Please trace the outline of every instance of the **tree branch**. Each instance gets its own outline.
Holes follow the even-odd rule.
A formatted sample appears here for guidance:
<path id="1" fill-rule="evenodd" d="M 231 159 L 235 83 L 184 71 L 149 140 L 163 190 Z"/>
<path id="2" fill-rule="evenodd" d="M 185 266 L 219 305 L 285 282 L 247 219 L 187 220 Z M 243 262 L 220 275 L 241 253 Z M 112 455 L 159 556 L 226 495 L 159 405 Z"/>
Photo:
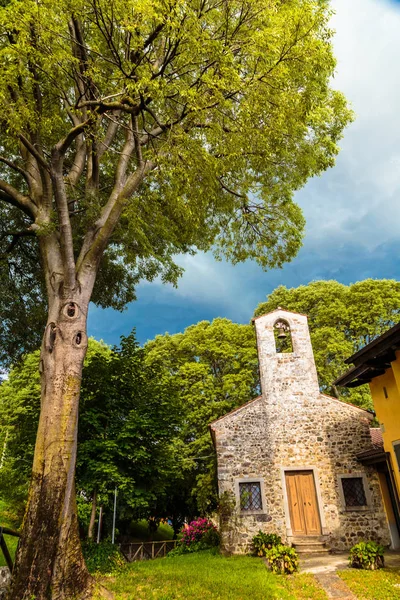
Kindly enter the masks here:
<path id="1" fill-rule="evenodd" d="M 117 110 L 115 115 L 105 115 L 111 120 L 107 128 L 106 134 L 103 140 L 99 142 L 99 146 L 97 150 L 99 161 L 103 155 L 108 149 L 112 142 L 118 130 L 119 124 L 119 118 L 121 114 L 121 110 Z"/>
<path id="2" fill-rule="evenodd" d="M 38 213 L 37 208 L 33 202 L 26 196 L 22 194 L 11 185 L 4 180 L 0 180 L 0 189 L 3 193 L 0 197 L 3 201 L 7 202 L 20 209 L 31 218 L 34 220 Z"/>
<path id="3" fill-rule="evenodd" d="M 16 232 L 5 232 L 2 236 L 3 239 L 7 237 L 13 237 L 10 243 L 7 247 L 5 251 L 0 257 L 5 257 L 6 255 L 11 253 L 22 237 L 27 237 L 36 236 L 34 229 L 31 227 L 25 230 Z"/>
<path id="4" fill-rule="evenodd" d="M 49 172 L 50 170 L 49 164 L 47 162 L 44 158 L 38 151 L 31 143 L 23 134 L 19 134 L 19 138 L 28 151 L 33 155 L 36 160 L 45 170 Z"/>
<path id="5" fill-rule="evenodd" d="M 69 213 L 68 201 L 63 176 L 63 166 L 64 154 L 58 150 L 58 146 L 63 147 L 63 143 L 57 145 L 53 150 L 51 175 L 54 188 L 54 193 L 59 221 L 61 253 L 64 275 L 64 286 L 68 289 L 74 289 L 76 284 L 75 265 L 72 230 Z"/>
<path id="6" fill-rule="evenodd" d="M 83 247 L 77 262 L 77 276 L 82 285 L 84 279 L 86 284 L 93 285 L 99 262 L 125 206 L 127 201 L 138 189 L 143 181 L 147 173 L 155 167 L 154 163 L 150 161 L 146 161 L 133 173 L 129 176 L 124 186 L 118 195 L 111 202 L 111 198 L 109 202 L 103 210 L 102 215 L 96 225 L 95 235 L 88 248 L 84 250 L 85 243 Z"/>
<path id="7" fill-rule="evenodd" d="M 29 174 L 23 169 L 17 165 L 13 162 L 2 156 L 0 156 L 0 162 L 4 163 L 5 164 L 15 171 L 22 175 L 27 182 L 28 184 L 29 182 Z"/>
<path id="8" fill-rule="evenodd" d="M 218 180 L 222 188 L 227 192 L 237 197 L 242 199 L 247 200 L 247 196 L 239 193 L 233 190 L 224 184 L 221 177 L 218 177 Z"/>

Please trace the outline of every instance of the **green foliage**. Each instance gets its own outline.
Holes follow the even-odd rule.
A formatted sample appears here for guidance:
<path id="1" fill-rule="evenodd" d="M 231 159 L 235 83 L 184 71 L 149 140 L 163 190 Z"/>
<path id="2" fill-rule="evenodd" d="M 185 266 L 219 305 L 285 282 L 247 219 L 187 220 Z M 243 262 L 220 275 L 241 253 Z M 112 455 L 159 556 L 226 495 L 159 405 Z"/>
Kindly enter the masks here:
<path id="1" fill-rule="evenodd" d="M 205 544 L 207 548 L 218 547 L 220 544 L 220 535 L 216 528 L 209 528 L 204 534 L 201 541 Z"/>
<path id="2" fill-rule="evenodd" d="M 371 570 L 379 569 L 384 567 L 384 547 L 373 541 L 369 541 L 365 542 L 360 542 L 352 547 L 350 550 L 349 562 L 351 567 L 360 569 Z"/>
<path id="3" fill-rule="evenodd" d="M 291 547 L 278 544 L 280 545 L 273 545 L 270 549 L 266 549 L 265 556 L 268 568 L 274 573 L 281 574 L 292 574 L 297 571 L 298 571 L 299 561 L 297 553 L 295 549 Z"/>
<path id="4" fill-rule="evenodd" d="M 105 541 L 98 544 L 91 542 L 86 542 L 82 544 L 82 548 L 86 564 L 90 573 L 112 574 L 120 571 L 124 567 L 126 563 L 124 558 L 119 550 L 118 546 L 107 541 Z"/>
<path id="5" fill-rule="evenodd" d="M 335 281 L 317 281 L 294 288 L 278 287 L 268 296 L 267 301 L 259 304 L 255 311 L 254 317 L 271 311 L 280 306 L 285 309 L 307 314 L 321 391 L 335 396 L 337 392 L 332 386 L 332 382 L 348 368 L 344 360 L 395 324 L 400 321 L 400 283 L 394 280 L 378 280 L 368 279 L 347 286 Z M 368 385 L 357 388 L 340 390 L 341 398 L 364 408 L 373 409 Z"/>
<path id="6" fill-rule="evenodd" d="M 170 473 L 174 468 L 174 452 L 170 450 L 171 438 L 176 428 L 179 410 L 173 381 L 164 377 L 164 367 L 160 362 L 146 363 L 145 351 L 139 347 L 133 334 L 121 340 L 121 345 L 108 355 L 98 354 L 92 357 L 87 367 L 82 384 L 81 412 L 78 439 L 77 477 L 80 485 L 89 495 L 96 488 L 103 502 L 111 504 L 113 491 L 117 486 L 120 518 L 124 520 L 146 516 L 159 498 L 165 495 Z"/>
<path id="7" fill-rule="evenodd" d="M 158 499 L 165 495 L 170 476 L 175 467 L 174 452 L 170 450 L 171 438 L 176 428 L 178 408 L 172 379 L 163 377 L 162 363 L 145 364 L 145 352 L 138 347 L 133 334 L 121 340 L 121 346 L 113 350 L 101 343 L 90 339 L 83 375 L 79 424 L 77 470 L 78 512 L 81 525 L 86 529 L 90 516 L 90 502 L 95 489 L 98 495 L 98 503 L 106 507 L 112 505 L 114 489 L 118 486 L 118 514 L 120 519 L 129 522 L 134 517 L 148 514 Z M 6 436 L 4 460 L 0 473 L 0 489 L 2 497 L 15 507 L 20 519 L 22 518 L 30 476 L 40 405 L 40 377 L 38 369 L 39 355 L 38 351 L 26 356 L 24 361 L 11 370 L 9 377 L 0 387 L 0 409 L 2 416 L 0 431 Z"/>
<path id="8" fill-rule="evenodd" d="M 200 542 L 195 542 L 189 545 L 178 543 L 174 549 L 170 551 L 167 555 L 168 558 L 172 558 L 183 555 L 206 551 L 212 554 L 219 554 L 218 544 L 209 545 L 202 541 L 198 541 Z"/>
<path id="9" fill-rule="evenodd" d="M 300 247 L 304 229 L 304 219 L 292 196 L 306 181 L 334 164 L 342 131 L 353 117 L 341 93 L 330 88 L 335 68 L 328 1 L 234 0 L 230 2 L 185 0 L 172 4 L 164 0 L 60 0 L 24 1 L 13 0 L 0 4 L 0 29 L 7 33 L 0 40 L 0 102 L 3 107 L 0 154 L 7 160 L 0 162 L 1 218 L 0 253 L 8 258 L 0 277 L 8 301 L 16 305 L 21 300 L 38 314 L 17 306 L 21 321 L 7 313 L 7 332 L 15 331 L 13 348 L 8 335 L 5 346 L 14 352 L 32 346 L 31 325 L 42 327 L 47 304 L 39 299 L 43 291 L 45 263 L 41 265 L 35 230 L 43 243 L 51 232 L 62 234 L 58 204 L 44 193 L 47 168 L 55 169 L 53 148 L 63 139 L 63 183 L 59 182 L 71 210 L 70 223 L 76 257 L 87 232 L 92 230 L 107 202 L 123 191 L 122 213 L 109 234 L 92 300 L 99 305 L 120 308 L 135 297 L 135 288 L 141 279 L 153 280 L 157 276 L 175 284 L 181 271 L 174 261 L 175 255 L 209 249 L 235 263 L 252 258 L 264 268 L 276 267 L 293 258 Z M 126 184 L 139 169 L 145 163 L 147 172 L 136 191 Z M 7 304 L 0 301 L 0 318 L 3 323 Z M 138 141 L 128 149 L 125 143 L 130 134 Z M 47 166 L 37 169 L 37 152 Z M 80 135 L 71 135 L 72 127 L 79 127 Z M 115 127 L 114 135 L 109 137 L 111 121 Z"/>
<path id="10" fill-rule="evenodd" d="M 253 537 L 252 541 L 253 553 L 257 556 L 266 556 L 266 552 L 274 546 L 282 545 L 281 537 L 279 535 L 270 533 L 270 534 L 265 533 L 259 530 L 258 534 Z"/>
<path id="11" fill-rule="evenodd" d="M 145 346 L 146 360 L 150 365 L 155 361 L 164 365 L 168 378 L 178 390 L 181 420 L 172 441 L 175 453 L 176 469 L 171 481 L 168 506 L 161 509 L 172 517 L 178 509 L 183 516 L 191 518 L 198 514 L 206 514 L 217 506 L 217 494 L 215 476 L 215 455 L 208 427 L 210 423 L 258 394 L 258 362 L 254 332 L 251 326 L 234 324 L 227 319 L 218 318 L 211 322 L 203 321 L 186 329 L 182 334 L 158 336 Z"/>
<path id="12" fill-rule="evenodd" d="M 123 533 L 131 542 L 160 541 L 171 540 L 173 537 L 173 530 L 171 526 L 166 523 L 160 523 L 156 531 L 150 530 L 148 520 L 143 519 L 139 521 L 133 521 L 127 525 L 124 525 Z"/>

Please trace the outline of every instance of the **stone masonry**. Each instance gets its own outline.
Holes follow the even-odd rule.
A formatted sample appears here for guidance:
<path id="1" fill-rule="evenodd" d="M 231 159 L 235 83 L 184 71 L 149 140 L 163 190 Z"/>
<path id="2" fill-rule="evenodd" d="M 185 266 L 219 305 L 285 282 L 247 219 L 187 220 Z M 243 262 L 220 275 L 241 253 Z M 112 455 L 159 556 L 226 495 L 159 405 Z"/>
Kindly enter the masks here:
<path id="1" fill-rule="evenodd" d="M 260 370 L 262 395 L 211 424 L 211 431 L 217 453 L 219 494 L 232 499 L 236 507 L 223 519 L 222 542 L 226 552 L 247 553 L 253 536 L 260 530 L 281 535 L 284 542 L 289 544 L 294 540 L 284 473 L 302 470 L 313 473 L 322 535 L 332 549 L 343 550 L 362 540 L 373 539 L 386 545 L 390 542 L 388 529 L 377 475 L 372 467 L 365 467 L 357 461 L 356 455 L 370 445 L 370 427 L 371 415 L 365 411 L 320 393 L 306 316 L 279 309 L 271 313 L 255 319 Z M 341 481 L 342 476 L 363 478 L 367 506 L 350 507 L 345 505 Z M 240 510 L 239 483 L 247 481 L 259 481 L 262 494 L 262 510 L 252 511 Z M 281 318 L 290 326 L 293 353 L 277 353 L 273 327 Z"/>

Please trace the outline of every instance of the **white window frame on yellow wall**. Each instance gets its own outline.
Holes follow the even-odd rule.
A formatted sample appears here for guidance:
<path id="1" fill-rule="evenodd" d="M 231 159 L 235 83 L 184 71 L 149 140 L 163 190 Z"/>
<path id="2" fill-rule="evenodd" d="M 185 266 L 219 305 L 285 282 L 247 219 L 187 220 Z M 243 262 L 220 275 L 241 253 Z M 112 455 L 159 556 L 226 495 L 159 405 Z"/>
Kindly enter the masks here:
<path id="1" fill-rule="evenodd" d="M 393 449 L 396 459 L 397 463 L 397 467 L 400 472 L 400 453 L 398 456 L 397 452 L 399 452 L 399 450 L 398 449 L 396 453 L 396 447 L 400 449 L 400 440 L 396 440 L 392 442 Z"/>

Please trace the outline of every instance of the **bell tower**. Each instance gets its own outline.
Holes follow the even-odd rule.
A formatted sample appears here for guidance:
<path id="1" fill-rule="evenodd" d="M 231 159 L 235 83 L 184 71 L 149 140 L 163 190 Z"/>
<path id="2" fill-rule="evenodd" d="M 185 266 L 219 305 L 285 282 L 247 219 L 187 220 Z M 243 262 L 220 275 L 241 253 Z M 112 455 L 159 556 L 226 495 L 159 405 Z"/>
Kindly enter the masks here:
<path id="1" fill-rule="evenodd" d="M 293 402 L 296 398 L 301 399 L 314 397 L 319 395 L 319 387 L 313 352 L 308 327 L 307 317 L 301 314 L 288 311 L 279 308 L 272 312 L 254 319 L 256 331 L 262 394 L 265 400 L 279 403 L 289 401 Z"/>

